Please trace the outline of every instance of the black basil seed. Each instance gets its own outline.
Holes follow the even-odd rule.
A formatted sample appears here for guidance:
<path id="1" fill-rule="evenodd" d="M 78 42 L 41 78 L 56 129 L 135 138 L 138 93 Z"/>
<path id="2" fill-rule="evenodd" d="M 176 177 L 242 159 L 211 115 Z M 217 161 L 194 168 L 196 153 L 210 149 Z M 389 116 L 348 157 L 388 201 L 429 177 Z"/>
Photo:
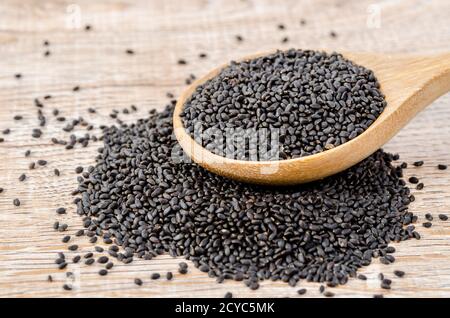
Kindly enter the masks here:
<path id="1" fill-rule="evenodd" d="M 71 237 L 68 235 L 66 236 L 64 236 L 62 240 L 63 244 L 64 243 L 70 242 L 69 241 Z"/>
<path id="2" fill-rule="evenodd" d="M 447 169 L 447 165 L 439 164 L 438 167 L 439 170 L 446 170 Z"/>
<path id="3" fill-rule="evenodd" d="M 224 295 L 225 296 L 223 297 L 228 299 L 233 298 L 233 296 L 231 292 L 228 292 Z"/>
<path id="4" fill-rule="evenodd" d="M 223 156 L 230 151 L 230 157 L 242 160 L 275 160 L 302 157 L 321 152 L 335 147 L 357 137 L 373 123 L 387 105 L 373 72 L 346 59 L 338 53 L 327 54 L 323 52 L 292 50 L 281 51 L 262 57 L 241 62 L 232 62 L 216 76 L 198 87 L 186 102 L 180 116 L 188 133 L 210 151 Z M 252 158 L 252 154 L 261 157 L 257 150 L 244 147 L 237 141 L 233 144 L 222 146 L 222 138 L 216 138 L 214 132 L 211 137 L 207 132 L 217 130 L 224 133 L 232 129 L 243 129 L 258 132 L 264 129 L 270 134 L 276 129 L 280 136 L 273 133 L 280 145 L 269 151 L 275 153 L 267 158 Z M 317 78 L 327 78 L 326 82 Z M 343 113 L 352 113 L 345 117 Z"/>
<path id="5" fill-rule="evenodd" d="M 259 281 L 266 279 L 281 280 L 293 286 L 301 279 L 317 282 L 330 287 L 346 283 L 349 277 L 355 277 L 357 269 L 369 265 L 373 257 L 380 257 L 390 264 L 395 259 L 388 256 L 395 251 L 389 248 L 388 243 L 420 237 L 411 224 L 417 218 L 407 209 L 411 201 L 410 191 L 402 179 L 402 168 L 391 163 L 397 157 L 379 150 L 362 162 L 346 171 L 318 182 L 284 189 L 253 186 L 228 180 L 212 174 L 191 163 L 174 163 L 171 154 L 176 142 L 172 129 L 172 112 L 175 105 L 171 103 L 163 112 L 151 111 L 148 118 L 139 120 L 131 125 L 124 124 L 112 127 L 103 126 L 103 146 L 98 150 L 97 165 L 78 177 L 78 188 L 73 193 L 76 197 L 77 213 L 82 217 L 87 236 L 92 239 L 99 237 L 115 245 L 108 248 L 108 254 L 127 264 L 135 257 L 150 259 L 165 253 L 175 256 L 183 256 L 192 261 L 195 266 L 220 282 L 229 279 L 243 281 L 251 289 L 259 289 Z M 188 272 L 188 264 L 181 262 L 178 271 L 184 274 Z M 119 253 L 116 245 L 124 249 Z"/>
<path id="6" fill-rule="evenodd" d="M 113 268 L 114 264 L 112 262 L 108 262 L 105 267 L 108 271 L 109 270 Z"/>
<path id="7" fill-rule="evenodd" d="M 161 275 L 158 273 L 154 273 L 151 275 L 151 279 L 154 280 L 156 280 L 160 278 Z"/>
<path id="8" fill-rule="evenodd" d="M 422 227 L 429 228 L 433 225 L 432 224 L 431 222 L 424 222 L 422 225 L 424 226 Z"/>
<path id="9" fill-rule="evenodd" d="M 61 207 L 57 209 L 56 212 L 56 213 L 60 215 L 62 214 L 66 214 L 66 209 L 62 207 Z"/>
<path id="10" fill-rule="evenodd" d="M 16 199 L 13 200 L 13 204 L 17 207 L 19 207 L 21 204 L 20 200 L 16 198 Z"/>
<path id="11" fill-rule="evenodd" d="M 78 249 L 78 245 L 75 244 L 70 246 L 67 248 L 71 251 L 76 251 Z"/>
<path id="12" fill-rule="evenodd" d="M 425 161 L 417 161 L 412 164 L 417 167 L 423 166 L 424 162 Z"/>
<path id="13" fill-rule="evenodd" d="M 168 280 L 172 280 L 173 279 L 173 275 L 172 272 L 167 272 L 166 275 L 166 279 Z"/>
<path id="14" fill-rule="evenodd" d="M 26 178 L 26 176 L 27 175 L 24 174 L 20 175 L 19 180 L 19 181 L 23 182 Z"/>
<path id="15" fill-rule="evenodd" d="M 92 258 L 90 258 L 86 260 L 85 263 L 87 265 L 91 265 L 96 261 Z"/>
<path id="16" fill-rule="evenodd" d="M 418 183 L 416 187 L 417 190 L 422 190 L 424 188 L 424 184 L 422 183 Z"/>
<path id="17" fill-rule="evenodd" d="M 106 269 L 103 269 L 99 270 L 98 274 L 101 276 L 105 276 L 109 273 L 108 272 Z"/>
<path id="18" fill-rule="evenodd" d="M 102 256 L 98 258 L 97 262 L 103 264 L 107 263 L 109 259 L 107 256 Z"/>
<path id="19" fill-rule="evenodd" d="M 425 214 L 425 216 L 426 220 L 431 221 L 433 221 L 433 216 L 429 213 Z"/>
<path id="20" fill-rule="evenodd" d="M 63 289 L 67 291 L 71 291 L 73 289 L 72 285 L 68 284 L 64 284 L 63 287 Z"/>
<path id="21" fill-rule="evenodd" d="M 43 166 L 47 165 L 47 161 L 45 160 L 39 160 L 37 161 L 38 165 Z"/>
<path id="22" fill-rule="evenodd" d="M 443 214 L 439 214 L 438 216 L 440 220 L 445 221 L 449 220 L 448 219 L 448 216 Z"/>
<path id="23" fill-rule="evenodd" d="M 410 177 L 409 180 L 410 183 L 415 184 L 419 183 L 419 179 L 416 177 Z"/>
<path id="24" fill-rule="evenodd" d="M 81 256 L 79 255 L 75 255 L 77 256 L 73 257 L 72 262 L 76 264 L 77 263 L 81 260 Z"/>
<path id="25" fill-rule="evenodd" d="M 394 273 L 397 277 L 401 278 L 404 277 L 405 273 L 404 271 L 399 270 L 395 270 Z"/>
<path id="26" fill-rule="evenodd" d="M 139 286 L 142 286 L 143 283 L 141 279 L 137 278 L 135 278 L 134 281 L 135 284 Z"/>
<path id="27" fill-rule="evenodd" d="M 300 295 L 302 295 L 306 294 L 307 290 L 304 288 L 300 289 L 296 292 Z"/>

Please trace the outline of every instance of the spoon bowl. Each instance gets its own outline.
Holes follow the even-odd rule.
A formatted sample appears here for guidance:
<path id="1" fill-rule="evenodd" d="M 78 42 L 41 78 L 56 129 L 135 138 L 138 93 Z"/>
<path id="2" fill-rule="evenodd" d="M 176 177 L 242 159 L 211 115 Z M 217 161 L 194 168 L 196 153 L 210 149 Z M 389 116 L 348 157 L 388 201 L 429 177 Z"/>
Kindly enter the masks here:
<path id="1" fill-rule="evenodd" d="M 387 55 L 383 54 L 361 53 L 342 53 L 346 59 L 373 71 L 380 85 L 380 89 L 385 96 L 387 104 L 384 110 L 371 126 L 355 138 L 334 148 L 315 154 L 299 158 L 271 161 L 251 161 L 231 159 L 214 154 L 193 140 L 184 128 L 180 115 L 186 102 L 194 92 L 196 88 L 217 75 L 226 65 L 216 68 L 190 85 L 177 101 L 173 116 L 174 133 L 179 143 L 187 155 L 195 162 L 206 169 L 222 176 L 243 182 L 267 185 L 291 185 L 315 181 L 340 172 L 352 166 L 366 158 L 387 142 L 418 113 L 440 96 L 450 91 L 450 53 L 432 56 Z M 247 60 L 266 55 L 266 53 L 246 57 L 240 60 Z"/>

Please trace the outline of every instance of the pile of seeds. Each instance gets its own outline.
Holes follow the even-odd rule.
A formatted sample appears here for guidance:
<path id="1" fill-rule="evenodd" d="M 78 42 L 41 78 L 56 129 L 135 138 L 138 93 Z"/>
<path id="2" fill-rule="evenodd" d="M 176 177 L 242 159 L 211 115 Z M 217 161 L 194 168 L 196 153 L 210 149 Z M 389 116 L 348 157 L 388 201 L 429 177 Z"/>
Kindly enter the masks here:
<path id="1" fill-rule="evenodd" d="M 346 59 L 338 53 L 327 54 L 323 52 L 292 50 L 280 51 L 267 56 L 241 62 L 232 62 L 215 77 L 198 87 L 193 94 L 186 102 L 181 117 L 187 132 L 207 149 L 219 155 L 246 160 L 274 160 L 301 157 L 317 153 L 340 145 L 358 136 L 372 124 L 385 108 L 386 103 L 373 72 Z M 268 158 L 259 158 L 258 149 L 252 149 L 251 145 L 243 148 L 240 138 L 226 140 L 227 131 L 241 129 L 258 132 L 266 128 L 269 135 L 276 131 L 278 146 L 275 153 Z M 222 137 L 217 137 L 216 131 L 224 132 Z"/>
<path id="2" fill-rule="evenodd" d="M 290 188 L 274 189 L 241 184 L 210 173 L 191 163 L 178 163 L 181 154 L 172 131 L 173 104 L 160 113 L 153 112 L 149 118 L 138 120 L 135 124 L 107 127 L 103 129 L 104 147 L 99 149 L 96 166 L 90 168 L 79 177 L 79 188 L 73 194 L 81 194 L 76 200 L 78 213 L 83 216 L 88 232 L 94 233 L 125 248 L 127 255 L 122 255 L 121 260 L 128 260 L 133 254 L 148 259 L 165 252 L 192 260 L 200 270 L 221 281 L 225 279 L 244 280 L 250 288 L 257 289 L 261 279 L 283 280 L 294 286 L 299 279 L 326 282 L 330 285 L 344 284 L 350 276 L 355 276 L 357 269 L 370 263 L 373 257 L 380 257 L 385 264 L 396 260 L 390 254 L 395 250 L 387 245 L 393 241 L 400 241 L 419 236 L 411 223 L 417 220 L 406 208 L 413 199 L 402 178 L 402 167 L 392 167 L 391 162 L 398 157 L 379 151 L 359 164 L 340 174 L 319 182 Z"/>

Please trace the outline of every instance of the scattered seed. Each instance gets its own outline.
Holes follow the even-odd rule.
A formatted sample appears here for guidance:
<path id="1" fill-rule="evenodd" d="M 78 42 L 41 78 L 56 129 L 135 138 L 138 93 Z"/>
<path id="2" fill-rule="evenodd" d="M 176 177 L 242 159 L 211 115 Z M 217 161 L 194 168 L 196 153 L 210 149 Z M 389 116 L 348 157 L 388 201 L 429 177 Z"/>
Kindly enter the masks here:
<path id="1" fill-rule="evenodd" d="M 449 220 L 448 219 L 448 216 L 444 214 L 439 214 L 438 216 L 440 220 L 445 221 Z"/>
<path id="2" fill-rule="evenodd" d="M 68 248 L 68 250 L 72 251 L 76 251 L 78 249 L 78 245 L 74 244 L 75 245 L 70 245 Z"/>
<path id="3" fill-rule="evenodd" d="M 47 165 L 47 161 L 45 160 L 39 160 L 38 159 L 37 164 L 41 166 L 46 166 Z"/>
<path id="4" fill-rule="evenodd" d="M 64 284 L 63 287 L 63 289 L 67 291 L 71 291 L 73 289 L 72 285 L 66 284 Z"/>
<path id="5" fill-rule="evenodd" d="M 21 182 L 25 181 L 26 177 L 25 173 L 24 175 L 23 173 L 21 176 L 20 174 L 19 181 Z"/>
<path id="6" fill-rule="evenodd" d="M 429 228 L 433 225 L 432 224 L 431 222 L 424 222 L 422 225 L 424 226 L 422 227 Z"/>
<path id="7" fill-rule="evenodd" d="M 167 272 L 166 275 L 166 279 L 169 280 L 169 281 L 173 279 L 173 275 L 172 272 Z"/>
<path id="8" fill-rule="evenodd" d="M 142 286 L 143 283 L 141 279 L 137 278 L 135 278 L 134 281 L 135 284 L 139 286 Z"/>
<path id="9" fill-rule="evenodd" d="M 233 296 L 231 292 L 227 292 L 224 296 L 224 298 L 230 299 L 228 298 L 233 298 Z"/>
<path id="10" fill-rule="evenodd" d="M 296 292 L 300 295 L 302 295 L 306 294 L 307 290 L 304 288 L 300 289 Z"/>
<path id="11" fill-rule="evenodd" d="M 16 199 L 13 200 L 13 204 L 17 207 L 19 207 L 21 204 L 20 200 L 16 198 Z"/>
<path id="12" fill-rule="evenodd" d="M 98 258 L 97 261 L 98 263 L 103 264 L 107 263 L 109 259 L 107 256 L 102 256 Z"/>
<path id="13" fill-rule="evenodd" d="M 98 274 L 101 276 L 105 276 L 109 273 L 108 272 L 106 269 L 103 269 L 99 270 Z"/>
<path id="14" fill-rule="evenodd" d="M 62 214 L 66 214 L 66 209 L 62 207 L 61 207 L 57 209 L 56 208 L 56 213 L 61 215 Z"/>
<path id="15" fill-rule="evenodd" d="M 429 213 L 425 214 L 425 216 L 426 220 L 431 221 L 433 221 L 433 216 Z"/>
<path id="16" fill-rule="evenodd" d="M 126 51 L 127 54 L 132 55 L 135 53 L 134 50 L 128 49 Z"/>
<path id="17" fill-rule="evenodd" d="M 424 162 L 425 161 L 417 161 L 412 164 L 417 167 L 423 166 Z"/>
<path id="18" fill-rule="evenodd" d="M 415 184 L 419 183 L 419 179 L 416 177 L 410 177 L 409 180 L 410 183 Z"/>
<path id="19" fill-rule="evenodd" d="M 397 277 L 402 278 L 405 274 L 405 272 L 400 270 L 395 270 L 394 273 Z"/>
<path id="20" fill-rule="evenodd" d="M 72 262 L 76 264 L 77 263 L 81 260 L 81 256 L 79 255 L 77 255 L 73 257 Z"/>
<path id="21" fill-rule="evenodd" d="M 68 235 L 66 236 L 64 236 L 62 240 L 63 244 L 64 243 L 70 242 L 69 241 L 71 237 Z"/>
<path id="22" fill-rule="evenodd" d="M 156 280 L 160 278 L 161 275 L 158 273 L 154 273 L 151 275 L 151 279 L 154 280 Z"/>
<path id="23" fill-rule="evenodd" d="M 438 167 L 439 170 L 446 170 L 447 169 L 447 165 L 441 164 L 439 164 Z"/>

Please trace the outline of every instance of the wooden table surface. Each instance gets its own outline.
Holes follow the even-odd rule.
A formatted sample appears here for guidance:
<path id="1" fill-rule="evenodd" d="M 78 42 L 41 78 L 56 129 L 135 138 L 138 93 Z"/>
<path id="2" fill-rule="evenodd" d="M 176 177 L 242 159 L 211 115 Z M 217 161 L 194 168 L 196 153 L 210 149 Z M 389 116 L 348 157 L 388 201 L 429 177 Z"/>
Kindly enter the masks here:
<path id="1" fill-rule="evenodd" d="M 152 272 L 176 271 L 179 260 L 164 255 L 151 261 L 136 260 L 128 265 L 118 263 L 105 278 L 97 275 L 100 265 L 69 265 L 68 270 L 58 270 L 54 262 L 58 251 L 67 251 L 67 245 L 60 242 L 64 234 L 51 229 L 55 219 L 69 224 L 68 235 L 81 228 L 82 221 L 75 213 L 70 193 L 77 185 L 74 168 L 79 165 L 93 164 L 98 143 L 68 151 L 51 143 L 51 137 L 68 138 L 69 133 L 61 132 L 64 123 L 56 122 L 51 113 L 56 107 L 67 118 L 83 117 L 97 126 L 112 122 L 108 115 L 112 109 L 121 109 L 135 103 L 139 110 L 123 118 L 129 123 L 144 116 L 152 108 L 160 109 L 168 102 L 167 91 L 178 95 L 186 87 L 185 80 L 190 74 L 200 75 L 223 62 L 259 51 L 277 48 L 321 48 L 336 50 L 417 53 L 450 52 L 450 2 L 446 0 L 350 1 L 196 0 L 133 1 L 129 0 L 78 1 L 2 0 L 0 4 L 0 131 L 10 127 L 11 132 L 0 145 L 0 187 L 6 189 L 0 195 L 0 297 L 97 297 L 101 296 L 144 297 L 222 297 L 229 290 L 237 297 L 297 297 L 296 289 L 279 282 L 263 282 L 259 290 L 251 291 L 242 283 L 230 281 L 220 284 L 190 265 L 189 275 L 175 275 L 174 281 L 149 281 Z M 440 171 L 435 167 L 440 163 L 450 164 L 450 95 L 446 94 L 415 119 L 384 148 L 397 153 L 407 162 L 425 160 L 423 168 L 407 168 L 406 176 L 416 175 L 426 184 L 423 191 L 412 190 L 417 199 L 409 208 L 420 217 L 418 226 L 423 239 L 397 243 L 396 263 L 386 266 L 377 261 L 360 271 L 368 276 L 368 281 L 351 279 L 347 285 L 334 289 L 337 297 L 369 297 L 380 292 L 387 297 L 450 297 L 450 222 L 435 221 L 429 230 L 421 227 L 425 214 L 450 213 L 450 170 Z M 32 129 L 38 126 L 33 98 L 41 98 L 50 93 L 53 99 L 44 101 L 48 122 L 40 139 L 31 138 Z M 394 280 L 391 291 L 382 290 L 377 275 L 381 272 Z M 86 237 L 73 239 L 83 252 L 93 251 L 93 246 Z M 309 296 L 319 296 L 319 284 L 300 282 L 299 286 L 307 288 Z M 49 160 L 48 166 L 28 171 L 29 163 L 41 159 Z M 54 211 L 59 206 L 67 206 L 68 214 L 59 218 Z M 392 273 L 396 268 L 407 272 L 403 279 L 395 279 Z M 66 281 L 74 284 L 74 291 L 63 291 L 62 286 Z M 137 276 L 145 281 L 140 288 L 132 282 Z M 96 107 L 99 113 L 95 116 L 86 112 L 89 107 Z M 20 198 L 22 205 L 18 208 L 13 205 L 13 198 Z M 17 181 L 22 172 L 28 175 L 26 182 Z M 66 271 L 75 273 L 74 281 L 66 278 Z M 188 65 L 177 65 L 177 59 L 187 60 Z M 23 121 L 13 121 L 14 115 L 23 115 Z M 55 167 L 61 170 L 60 178 L 53 175 Z M 239 33 L 245 40 L 240 43 L 234 38 Z M 209 56 L 202 60 L 197 56 L 203 51 Z M 53 283 L 46 282 L 50 273 L 55 278 Z M 75 134 L 82 135 L 86 131 L 78 127 Z M 134 49 L 135 55 L 125 54 L 126 49 Z M 24 152 L 31 149 L 31 156 L 25 159 Z M 285 24 L 286 30 L 278 30 L 279 23 Z M 81 90 L 73 93 L 72 88 L 78 84 Z M 70 259 L 76 252 L 65 252 Z M 83 28 L 88 24 L 92 26 L 89 32 Z M 47 48 L 43 44 L 45 39 L 51 43 Z M 288 37 L 289 43 L 282 43 L 283 37 Z M 16 73 L 21 73 L 23 78 L 15 79 Z M 330 37 L 330 31 L 336 32 L 337 37 Z M 43 56 L 48 48 L 50 56 Z"/>

